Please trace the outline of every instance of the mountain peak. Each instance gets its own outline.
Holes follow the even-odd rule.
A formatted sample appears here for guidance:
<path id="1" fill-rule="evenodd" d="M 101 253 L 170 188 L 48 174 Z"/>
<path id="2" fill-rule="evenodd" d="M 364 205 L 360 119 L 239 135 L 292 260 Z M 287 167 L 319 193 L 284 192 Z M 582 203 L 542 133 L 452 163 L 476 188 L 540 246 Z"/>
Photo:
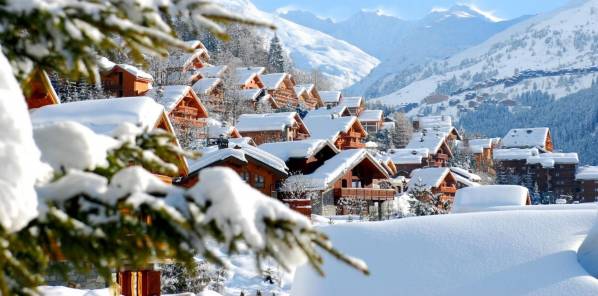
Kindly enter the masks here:
<path id="1" fill-rule="evenodd" d="M 442 21 L 451 18 L 474 18 L 481 19 L 492 22 L 498 22 L 503 20 L 496 16 L 491 12 L 482 10 L 474 5 L 458 4 L 447 9 L 447 8 L 436 7 L 431 10 L 427 18 L 436 21 Z"/>

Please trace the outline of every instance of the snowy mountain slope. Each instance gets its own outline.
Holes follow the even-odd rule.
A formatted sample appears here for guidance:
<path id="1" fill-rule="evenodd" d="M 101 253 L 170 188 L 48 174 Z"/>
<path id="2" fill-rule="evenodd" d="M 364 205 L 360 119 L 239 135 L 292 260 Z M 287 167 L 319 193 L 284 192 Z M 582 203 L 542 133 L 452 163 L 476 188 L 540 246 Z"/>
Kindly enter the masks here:
<path id="1" fill-rule="evenodd" d="M 566 69 L 580 70 L 590 68 L 598 63 L 598 0 L 588 0 L 575 2 L 559 10 L 532 18 L 497 34 L 483 43 L 455 55 L 441 62 L 432 62 L 411 73 L 403 73 L 402 79 L 409 83 L 396 92 L 376 99 L 386 104 L 393 105 L 409 102 L 419 103 L 427 96 L 436 92 L 448 95 L 459 89 L 475 88 L 475 93 L 501 94 L 501 99 L 512 98 L 523 92 L 534 90 L 541 90 L 558 96 L 562 96 L 590 86 L 592 78 L 596 76 L 595 72 L 580 72 L 576 74 L 551 75 L 530 77 L 512 85 L 506 84 L 493 85 L 493 81 L 504 79 L 514 79 L 525 73 L 557 72 Z M 462 95 L 455 98 L 463 101 Z"/>
<path id="2" fill-rule="evenodd" d="M 443 59 L 473 46 L 481 43 L 497 33 L 502 31 L 528 18 L 527 16 L 507 21 L 496 21 L 465 5 L 457 5 L 447 10 L 439 10 L 433 11 L 423 19 L 406 23 L 404 32 L 392 36 L 390 46 L 384 46 L 384 55 L 380 58 L 382 62 L 366 78 L 347 89 L 347 93 L 364 95 L 369 98 L 376 97 L 393 92 L 406 84 L 402 76 L 420 70 L 419 66 L 431 61 Z"/>
<path id="3" fill-rule="evenodd" d="M 276 15 L 260 11 L 248 0 L 220 0 L 221 4 L 233 11 L 243 11 L 244 15 L 253 18 L 272 22 L 277 28 L 276 32 L 297 68 L 307 71 L 318 69 L 332 80 L 335 88 L 340 89 L 351 85 L 367 75 L 380 61 L 374 57 L 369 55 L 357 47 L 348 43 L 316 30 L 299 25 Z M 275 34 L 272 30 L 262 30 L 268 40 Z"/>

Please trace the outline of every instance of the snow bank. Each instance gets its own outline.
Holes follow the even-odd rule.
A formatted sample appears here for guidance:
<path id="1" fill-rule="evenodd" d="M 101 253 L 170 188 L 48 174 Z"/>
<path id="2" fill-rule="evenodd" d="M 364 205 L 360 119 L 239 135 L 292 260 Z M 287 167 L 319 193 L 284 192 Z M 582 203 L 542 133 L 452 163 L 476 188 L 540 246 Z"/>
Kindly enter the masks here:
<path id="1" fill-rule="evenodd" d="M 46 296 L 66 296 L 64 295 L 73 296 L 109 296 L 113 295 L 108 288 L 103 289 L 89 290 L 76 289 L 60 286 L 41 286 L 37 288 L 41 295 Z"/>
<path id="2" fill-rule="evenodd" d="M 24 226 L 37 215 L 37 199 L 34 187 L 39 170 L 42 165 L 40 161 L 40 152 L 34 142 L 31 124 L 25 101 L 18 83 L 13 75 L 11 65 L 0 51 L 0 124 L 3 128 L 0 132 L 0 179 L 0 226 L 10 232 L 16 231 Z"/>
<path id="3" fill-rule="evenodd" d="M 321 227 L 341 250 L 358 256 L 366 261 L 371 271 L 371 276 L 366 277 L 326 256 L 324 269 L 328 276 L 322 279 L 307 266 L 300 268 L 296 273 L 291 294 L 295 296 L 342 295 L 545 295 L 596 295 L 598 291 L 598 280 L 590 276 L 577 261 L 576 251 L 596 220 L 596 209 L 577 209 L 577 207 L 564 206 L 559 210 L 515 211 L 475 213 L 426 217 L 416 217 L 376 223 L 351 223 Z"/>
<path id="4" fill-rule="evenodd" d="M 508 206 L 525 206 L 528 200 L 529 192 L 527 188 L 515 185 L 486 185 L 484 186 L 470 187 L 459 189 L 456 194 L 451 213 L 458 213 L 482 211 L 495 207 Z"/>

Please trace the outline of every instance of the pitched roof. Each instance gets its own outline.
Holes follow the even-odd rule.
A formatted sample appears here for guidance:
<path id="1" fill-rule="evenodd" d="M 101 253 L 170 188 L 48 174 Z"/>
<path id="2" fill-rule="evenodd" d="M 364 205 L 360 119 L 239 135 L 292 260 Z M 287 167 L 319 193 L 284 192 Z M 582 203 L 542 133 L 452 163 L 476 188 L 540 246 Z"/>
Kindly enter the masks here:
<path id="1" fill-rule="evenodd" d="M 153 81 L 153 76 L 146 72 L 134 66 L 126 64 L 117 64 L 110 70 L 112 70 L 117 67 L 125 71 L 138 78 L 140 78 L 148 80 Z"/>
<path id="2" fill-rule="evenodd" d="M 481 177 L 480 176 L 462 168 L 456 167 L 450 167 L 451 172 L 453 173 L 455 177 L 461 176 L 466 179 L 472 181 L 477 182 L 481 181 Z"/>
<path id="3" fill-rule="evenodd" d="M 263 67 L 237 67 L 233 75 L 238 82 L 238 84 L 243 85 L 247 83 L 251 80 L 257 75 L 261 75 L 265 70 L 265 68 Z"/>
<path id="4" fill-rule="evenodd" d="M 576 180 L 598 180 L 598 166 L 581 166 L 583 167 L 579 167 L 577 171 L 575 176 Z"/>
<path id="5" fill-rule="evenodd" d="M 338 105 L 330 108 L 326 107 L 321 107 L 317 109 L 308 112 L 307 117 L 314 116 L 333 115 L 338 117 L 343 116 L 350 116 L 347 106 L 342 106 Z"/>
<path id="6" fill-rule="evenodd" d="M 303 88 L 308 92 L 312 92 L 314 90 L 315 86 L 314 84 L 298 84 L 295 86 L 302 88 Z"/>
<path id="7" fill-rule="evenodd" d="M 202 75 L 203 76 L 207 78 L 222 78 L 224 74 L 224 73 L 228 68 L 228 66 L 224 65 L 210 65 L 202 68 L 198 70 Z"/>
<path id="8" fill-rule="evenodd" d="M 362 111 L 358 118 L 362 122 L 375 122 L 382 121 L 383 119 L 383 111 L 381 110 L 365 110 L 363 111 Z"/>
<path id="9" fill-rule="evenodd" d="M 527 128 L 511 129 L 502 139 L 502 147 L 507 148 L 531 148 L 536 147 L 541 148 L 545 148 L 546 143 L 549 133 L 549 128 L 545 127 L 541 127 L 537 128 Z"/>
<path id="10" fill-rule="evenodd" d="M 297 95 L 297 96 L 301 96 L 304 92 L 307 96 L 308 95 L 308 91 L 305 87 L 300 85 L 296 85 L 295 87 L 294 85 L 294 90 Z"/>
<path id="11" fill-rule="evenodd" d="M 206 50 L 202 48 L 194 50 L 193 52 L 178 51 L 168 57 L 168 66 L 175 66 L 171 68 L 176 68 L 185 69 L 192 65 L 193 61 L 198 60 L 203 63 L 202 57 L 209 57 L 209 56 Z"/>
<path id="12" fill-rule="evenodd" d="M 436 154 L 443 144 L 445 143 L 446 135 L 445 133 L 439 133 L 441 132 L 433 133 L 428 132 L 424 133 L 418 132 L 413 134 L 411 139 L 406 147 L 408 149 L 412 149 L 427 148 L 431 154 Z"/>
<path id="13" fill-rule="evenodd" d="M 218 78 L 203 78 L 194 83 L 192 87 L 196 94 L 201 95 L 207 95 L 211 93 L 213 89 L 223 82 L 222 79 Z"/>
<path id="14" fill-rule="evenodd" d="M 198 80 L 204 77 L 199 71 L 187 70 L 189 71 L 174 71 L 170 72 L 166 78 L 167 84 L 190 84 L 197 80 Z"/>
<path id="15" fill-rule="evenodd" d="M 531 156 L 527 158 L 527 164 L 538 164 L 545 168 L 554 168 L 554 164 L 575 164 L 579 163 L 578 153 L 555 153 L 549 152 L 551 153 L 542 153 L 537 155 Z"/>
<path id="16" fill-rule="evenodd" d="M 341 96 L 341 92 L 339 91 L 320 91 L 319 93 L 321 98 L 324 103 L 339 103 Z"/>
<path id="17" fill-rule="evenodd" d="M 318 139 L 322 139 L 334 141 L 338 137 L 340 133 L 344 132 L 348 132 L 353 125 L 357 123 L 360 127 L 361 125 L 355 116 L 339 117 L 332 118 L 331 116 L 309 116 L 309 113 L 308 116 L 304 118 L 304 122 L 309 129 L 310 130 L 311 138 Z M 367 134 L 364 129 L 362 133 Z"/>
<path id="18" fill-rule="evenodd" d="M 142 128 L 153 129 L 161 117 L 164 113 L 164 106 L 155 102 L 151 97 L 121 97 L 121 98 L 90 100 L 44 106 L 36 110 L 31 113 L 31 120 L 34 125 L 41 125 L 54 122 L 69 121 L 77 122 L 89 128 L 97 133 L 109 135 L 123 122 L 129 122 Z"/>
<path id="19" fill-rule="evenodd" d="M 260 77 L 265 86 L 266 89 L 271 90 L 278 89 L 284 81 L 286 79 L 290 76 L 289 74 L 285 73 L 273 73 L 269 74 L 262 74 Z"/>
<path id="20" fill-rule="evenodd" d="M 240 115 L 235 127 L 241 132 L 272 131 L 282 131 L 288 126 L 298 125 L 300 126 L 304 125 L 299 115 L 295 112 L 283 112 L 279 113 L 248 114 Z M 306 126 L 306 130 L 309 134 L 309 131 Z"/>
<path id="21" fill-rule="evenodd" d="M 367 159 L 377 168 L 380 174 L 386 178 L 390 178 L 387 172 L 371 154 L 364 149 L 351 149 L 349 150 L 344 150 L 328 160 L 311 174 L 302 176 L 300 176 L 306 179 L 306 186 L 313 189 L 322 190 L 330 187 L 343 176 L 362 162 Z M 294 178 L 299 176 L 292 176 L 288 179 Z"/>
<path id="22" fill-rule="evenodd" d="M 251 101 L 257 101 L 258 98 L 265 94 L 265 91 L 262 89 L 241 89 L 243 90 L 239 90 L 240 97 L 246 100 Z"/>
<path id="23" fill-rule="evenodd" d="M 495 149 L 493 152 L 493 159 L 501 161 L 516 160 L 527 160 L 527 158 L 533 156 L 537 156 L 539 153 L 538 149 L 534 148 L 520 149 L 522 148 L 511 148 L 509 149 Z"/>
<path id="24" fill-rule="evenodd" d="M 340 100 L 340 105 L 342 105 L 346 106 L 350 108 L 357 108 L 364 105 L 364 102 L 363 97 L 357 96 L 359 97 L 343 97 L 341 101 Z"/>
<path id="25" fill-rule="evenodd" d="M 164 106 L 166 112 L 171 112 L 176 106 L 179 101 L 183 98 L 191 91 L 191 87 L 186 85 L 169 85 L 165 86 L 151 89 L 147 94 L 147 96 L 154 98 L 158 103 Z"/>
<path id="26" fill-rule="evenodd" d="M 487 139 L 470 139 L 468 142 L 468 146 L 467 148 L 473 153 L 482 153 L 484 149 L 488 149 L 492 147 L 493 141 L 493 139 L 489 138 L 485 138 Z"/>
<path id="27" fill-rule="evenodd" d="M 409 149 L 403 148 L 405 149 L 390 149 L 388 154 L 394 164 L 421 164 L 423 159 L 429 156 L 429 148 L 423 148 Z"/>
<path id="28" fill-rule="evenodd" d="M 227 138 L 234 134 L 234 133 L 237 129 L 235 127 L 212 118 L 209 118 L 207 122 L 207 126 L 208 138 L 215 139 L 220 137 L 221 135 Z"/>
<path id="29" fill-rule="evenodd" d="M 419 122 L 419 127 L 422 128 L 446 127 L 452 127 L 452 120 L 450 116 L 444 115 L 441 115 L 437 116 L 426 116 L 420 117 L 416 120 Z"/>
<path id="30" fill-rule="evenodd" d="M 408 191 L 413 190 L 417 184 L 420 184 L 427 188 L 433 188 L 438 187 L 447 176 L 451 174 L 450 169 L 445 167 L 439 168 L 426 168 L 416 169 L 412 171 L 411 175 L 411 179 L 408 185 Z"/>
<path id="31" fill-rule="evenodd" d="M 318 139 L 305 139 L 307 140 L 295 141 L 291 141 L 260 144 L 258 147 L 280 158 L 286 162 L 293 158 L 308 158 L 316 154 L 325 147 L 329 147 L 338 154 L 339 150 L 333 144 L 326 140 Z"/>
<path id="32" fill-rule="evenodd" d="M 204 149 L 202 157 L 197 160 L 191 162 L 190 167 L 190 172 L 195 172 L 215 164 L 219 162 L 230 158 L 234 158 L 244 163 L 248 163 L 252 159 L 259 162 L 275 171 L 281 175 L 287 176 L 288 169 L 284 161 L 273 155 L 259 148 L 246 144 L 231 143 L 228 148 L 218 149 L 218 147 L 212 146 Z"/>

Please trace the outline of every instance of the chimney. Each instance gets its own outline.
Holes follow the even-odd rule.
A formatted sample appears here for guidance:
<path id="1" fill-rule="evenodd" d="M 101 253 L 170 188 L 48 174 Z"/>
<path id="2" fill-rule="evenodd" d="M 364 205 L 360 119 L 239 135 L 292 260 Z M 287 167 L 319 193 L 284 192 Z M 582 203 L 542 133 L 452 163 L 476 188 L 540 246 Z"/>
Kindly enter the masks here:
<path id="1" fill-rule="evenodd" d="M 224 149 L 229 148 L 229 140 L 227 138 L 226 139 L 222 133 L 219 137 L 218 142 L 218 149 Z"/>

